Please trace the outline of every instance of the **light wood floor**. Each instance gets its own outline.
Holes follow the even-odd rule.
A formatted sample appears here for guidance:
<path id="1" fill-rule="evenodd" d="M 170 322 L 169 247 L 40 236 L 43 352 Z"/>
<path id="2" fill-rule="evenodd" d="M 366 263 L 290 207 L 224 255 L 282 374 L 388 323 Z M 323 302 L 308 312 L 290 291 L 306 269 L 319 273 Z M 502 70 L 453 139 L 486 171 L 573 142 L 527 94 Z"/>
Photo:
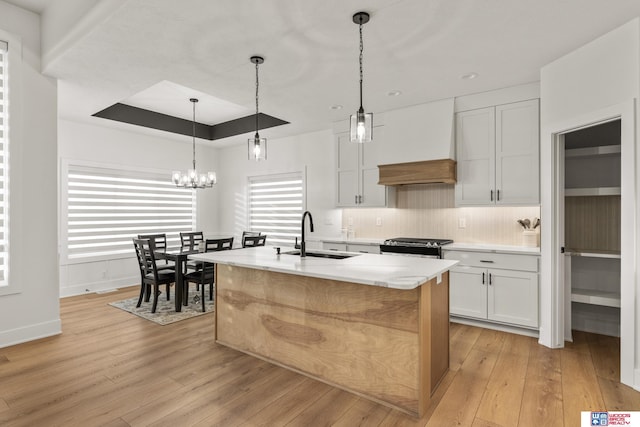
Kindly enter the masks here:
<path id="1" fill-rule="evenodd" d="M 213 315 L 206 315 L 162 327 L 112 307 L 106 303 L 136 295 L 136 287 L 113 293 L 66 298 L 61 301 L 62 335 L 7 348 L 0 349 L 0 426 L 136 426 L 140 425 L 193 426 L 285 426 L 483 426 L 579 426 L 580 410 L 640 410 L 640 393 L 619 384 L 619 340 L 609 337 L 576 333 L 575 342 L 560 350 L 552 350 L 539 345 L 531 338 L 455 324 L 451 324 L 451 353 L 450 370 L 435 395 L 427 416 L 420 420 L 219 345 L 213 342 Z"/>

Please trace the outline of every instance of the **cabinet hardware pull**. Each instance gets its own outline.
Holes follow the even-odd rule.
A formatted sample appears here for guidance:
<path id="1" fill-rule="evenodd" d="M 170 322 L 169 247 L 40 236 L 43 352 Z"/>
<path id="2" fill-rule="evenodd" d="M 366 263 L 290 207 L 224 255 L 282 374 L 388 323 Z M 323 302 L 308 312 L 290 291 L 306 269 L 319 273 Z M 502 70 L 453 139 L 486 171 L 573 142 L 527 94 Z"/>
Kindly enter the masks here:
<path id="1" fill-rule="evenodd" d="M 485 274 L 483 271 L 482 276 L 482 284 L 485 284 Z"/>
<path id="2" fill-rule="evenodd" d="M 356 195 L 354 195 L 354 203 L 357 204 L 358 202 L 358 196 Z"/>
<path id="3" fill-rule="evenodd" d="M 362 202 L 362 195 L 360 195 L 358 196 L 359 200 L 358 203 L 361 204 Z"/>
<path id="4" fill-rule="evenodd" d="M 492 285 L 492 275 L 493 274 L 489 273 L 489 285 Z"/>
<path id="5" fill-rule="evenodd" d="M 494 261 L 492 260 L 480 260 L 480 262 L 485 263 L 494 263 Z"/>
<path id="6" fill-rule="evenodd" d="M 490 190 L 490 201 L 493 201 L 493 190 Z"/>
<path id="7" fill-rule="evenodd" d="M 497 193 L 497 199 L 495 200 L 500 201 L 500 191 L 498 188 Z"/>

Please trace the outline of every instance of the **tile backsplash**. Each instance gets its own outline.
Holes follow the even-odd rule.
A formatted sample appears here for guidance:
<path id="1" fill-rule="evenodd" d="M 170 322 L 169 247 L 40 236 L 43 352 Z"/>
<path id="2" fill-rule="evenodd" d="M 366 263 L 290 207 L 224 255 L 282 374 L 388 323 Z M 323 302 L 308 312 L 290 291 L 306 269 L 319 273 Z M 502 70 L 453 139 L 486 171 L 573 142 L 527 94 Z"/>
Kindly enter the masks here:
<path id="1" fill-rule="evenodd" d="M 455 199 L 454 186 L 449 184 L 418 184 L 398 187 L 396 191 L 396 208 L 344 209 L 342 213 L 342 227 L 354 229 L 355 237 L 372 238 L 413 237 L 450 238 L 459 243 L 483 243 L 513 245 L 524 245 L 523 228 L 517 223 L 517 219 L 540 217 L 540 206 L 514 207 L 469 207 L 455 208 Z"/>

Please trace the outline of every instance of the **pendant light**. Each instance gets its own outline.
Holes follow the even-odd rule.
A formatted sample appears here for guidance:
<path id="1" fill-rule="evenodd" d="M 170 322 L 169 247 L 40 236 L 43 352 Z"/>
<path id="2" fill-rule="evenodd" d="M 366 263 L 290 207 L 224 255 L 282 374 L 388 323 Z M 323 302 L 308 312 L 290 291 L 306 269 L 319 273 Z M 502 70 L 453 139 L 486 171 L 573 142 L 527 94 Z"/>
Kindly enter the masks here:
<path id="1" fill-rule="evenodd" d="M 360 106 L 356 114 L 350 116 L 350 141 L 360 143 L 372 141 L 373 119 L 372 113 L 365 113 L 362 100 L 363 98 L 363 45 L 362 26 L 369 21 L 370 17 L 368 13 L 364 12 L 359 12 L 353 15 L 353 22 L 359 25 L 359 38 L 360 42 L 359 49 L 359 74 L 360 78 L 359 82 L 360 96 Z"/>
<path id="2" fill-rule="evenodd" d="M 256 90 L 255 101 L 256 105 L 255 124 L 255 129 L 256 129 L 254 137 L 248 139 L 248 156 L 249 160 L 266 160 L 267 156 L 267 138 L 260 138 L 258 131 L 259 129 L 259 83 L 258 66 L 264 62 L 264 58 L 259 56 L 251 56 L 250 61 L 255 64 L 256 78 L 256 84 L 255 86 Z"/>
<path id="3" fill-rule="evenodd" d="M 193 137 L 193 169 L 191 169 L 186 172 L 174 171 L 172 175 L 172 181 L 177 187 L 198 189 L 199 188 L 207 188 L 211 187 L 217 183 L 216 172 L 208 172 L 205 174 L 198 174 L 196 168 L 195 147 L 196 129 L 195 106 L 198 101 L 196 98 L 189 98 L 193 105 L 193 121 L 192 126 L 193 134 L 192 139 Z"/>

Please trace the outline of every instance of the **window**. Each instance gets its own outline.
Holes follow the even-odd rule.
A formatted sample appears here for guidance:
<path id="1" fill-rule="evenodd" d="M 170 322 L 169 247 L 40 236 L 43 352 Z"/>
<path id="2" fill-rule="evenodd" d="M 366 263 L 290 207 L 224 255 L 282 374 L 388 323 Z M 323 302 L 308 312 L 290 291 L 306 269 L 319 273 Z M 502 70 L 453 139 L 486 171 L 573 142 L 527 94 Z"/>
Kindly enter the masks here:
<path id="1" fill-rule="evenodd" d="M 249 177 L 249 223 L 251 231 L 259 231 L 268 236 L 267 243 L 271 245 L 293 246 L 296 237 L 300 237 L 300 223 L 302 214 L 304 210 L 304 182 L 302 172 L 293 174 L 263 176 L 261 177 Z"/>
<path id="2" fill-rule="evenodd" d="M 0 287 L 8 286 L 8 257 L 9 253 L 8 242 L 8 145 L 8 84 L 7 80 L 8 60 L 8 45 L 5 41 L 0 41 Z"/>
<path id="3" fill-rule="evenodd" d="M 81 262 L 93 260 L 133 256 L 132 238 L 140 234 L 166 233 L 168 246 L 179 246 L 179 231 L 193 231 L 195 224 L 195 190 L 177 188 L 170 182 L 169 173 L 145 172 L 98 166 L 81 165 L 65 163 L 64 167 L 66 179 L 62 192 L 67 195 L 62 218 L 66 221 L 63 256 L 68 262 Z"/>

